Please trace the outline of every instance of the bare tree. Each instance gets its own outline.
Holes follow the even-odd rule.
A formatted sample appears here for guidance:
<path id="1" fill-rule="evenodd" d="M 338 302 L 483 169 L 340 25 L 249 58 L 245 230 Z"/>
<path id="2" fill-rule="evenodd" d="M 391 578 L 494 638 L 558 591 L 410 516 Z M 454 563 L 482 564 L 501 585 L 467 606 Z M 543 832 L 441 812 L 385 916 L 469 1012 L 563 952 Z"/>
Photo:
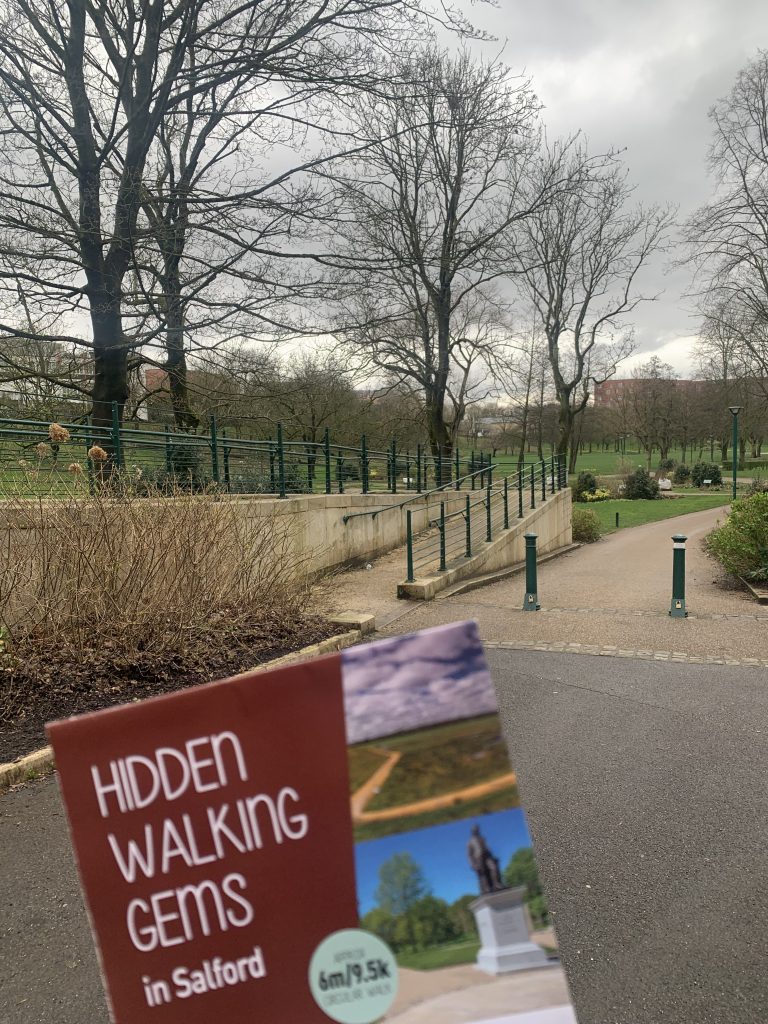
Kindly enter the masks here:
<path id="1" fill-rule="evenodd" d="M 248 5 L 235 0 L 56 0 L 5 0 L 0 17 L 0 302 L 9 312 L 0 328 L 7 336 L 25 336 L 16 328 L 19 292 L 38 311 L 44 337 L 54 341 L 70 340 L 90 350 L 93 362 L 92 403 L 94 423 L 108 423 L 113 401 L 121 412 L 127 397 L 129 358 L 148 339 L 135 329 L 144 326 L 145 310 L 128 302 L 131 269 L 147 235 L 139 217 L 146 201 L 146 168 L 154 145 L 169 116 L 205 96 L 210 107 L 228 91 L 249 88 L 252 80 L 293 81 L 318 64 L 327 83 L 347 74 L 348 36 L 395 43 L 409 17 L 420 18 L 420 0 L 274 0 Z M 357 69 L 362 73 L 367 47 L 362 46 Z M 90 321 L 89 340 L 83 340 L 85 322 Z"/>
<path id="2" fill-rule="evenodd" d="M 534 197 L 553 176 L 553 166 L 567 169 L 567 187 L 560 188 L 546 204 L 518 224 L 516 276 L 525 300 L 532 303 L 545 336 L 559 410 L 558 453 L 565 455 L 570 451 L 570 471 L 575 469 L 576 450 L 572 442 L 575 421 L 590 399 L 592 383 L 612 377 L 618 362 L 632 352 L 632 337 L 623 326 L 627 316 L 647 297 L 636 289 L 637 275 L 650 256 L 663 245 L 672 212 L 658 207 L 629 207 L 632 190 L 627 182 L 625 170 L 615 155 L 590 156 L 579 140 L 544 148 L 531 167 L 530 182 Z"/>
<path id="3" fill-rule="evenodd" d="M 768 381 L 768 51 L 762 51 L 740 71 L 730 93 L 713 106 L 709 114 L 713 136 L 709 154 L 709 164 L 715 179 L 715 190 L 711 200 L 689 219 L 685 232 L 691 253 L 690 258 L 698 268 L 704 336 L 712 338 L 716 334 L 741 351 L 741 358 L 752 367 L 755 382 Z"/>
<path id="4" fill-rule="evenodd" d="M 628 391 L 629 419 L 630 430 L 638 439 L 642 448 L 646 451 L 648 466 L 650 470 L 654 450 L 658 448 L 661 461 L 667 459 L 672 445 L 679 436 L 680 421 L 678 396 L 675 384 L 676 375 L 671 365 L 663 362 L 657 355 L 633 370 L 633 385 Z"/>
<path id="5" fill-rule="evenodd" d="M 365 350 L 376 366 L 413 386 L 422 394 L 431 448 L 449 473 L 451 452 L 469 401 L 483 401 L 493 390 L 487 365 L 507 320 L 507 311 L 493 285 L 503 272 L 500 260 L 509 227 L 539 207 L 553 189 L 552 176 L 544 176 L 537 190 L 523 194 L 520 181 L 538 134 L 538 104 L 527 82 L 516 78 L 499 62 L 476 63 L 465 52 L 455 57 L 431 48 L 414 54 L 395 74 L 396 84 L 386 96 L 371 96 L 350 113 L 359 135 L 372 141 L 336 179 L 342 201 L 340 230 L 344 245 L 335 262 L 342 267 L 338 336 Z"/>

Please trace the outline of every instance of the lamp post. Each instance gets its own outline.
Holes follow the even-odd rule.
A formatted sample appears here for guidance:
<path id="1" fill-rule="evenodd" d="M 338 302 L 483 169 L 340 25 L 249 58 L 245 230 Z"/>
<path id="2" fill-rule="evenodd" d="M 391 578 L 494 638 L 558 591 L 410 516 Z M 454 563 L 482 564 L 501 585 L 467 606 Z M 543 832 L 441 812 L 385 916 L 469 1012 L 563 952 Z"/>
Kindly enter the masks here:
<path id="1" fill-rule="evenodd" d="M 737 479 L 738 455 L 738 415 L 742 407 L 734 405 L 728 408 L 732 416 L 732 500 L 736 501 Z"/>

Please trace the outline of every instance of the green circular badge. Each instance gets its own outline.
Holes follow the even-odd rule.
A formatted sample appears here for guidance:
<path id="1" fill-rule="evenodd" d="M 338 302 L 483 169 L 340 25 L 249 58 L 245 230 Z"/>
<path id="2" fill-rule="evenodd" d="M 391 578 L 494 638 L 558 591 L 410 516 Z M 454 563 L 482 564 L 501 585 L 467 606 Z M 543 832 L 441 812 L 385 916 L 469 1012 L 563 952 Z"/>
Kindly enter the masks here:
<path id="1" fill-rule="evenodd" d="M 314 999 L 327 1016 L 340 1024 L 371 1024 L 379 1019 L 389 1008 L 394 1000 L 398 985 L 396 960 L 390 948 L 374 934 L 360 929 L 344 929 L 327 936 L 314 951 L 309 968 L 309 983 Z"/>

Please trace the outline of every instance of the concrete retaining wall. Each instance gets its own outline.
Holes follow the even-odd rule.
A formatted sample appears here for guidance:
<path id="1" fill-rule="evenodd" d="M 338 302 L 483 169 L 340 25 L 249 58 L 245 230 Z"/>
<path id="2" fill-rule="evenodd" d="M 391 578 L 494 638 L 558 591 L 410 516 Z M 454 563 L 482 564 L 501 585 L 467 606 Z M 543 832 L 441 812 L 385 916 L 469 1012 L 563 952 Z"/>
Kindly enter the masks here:
<path id="1" fill-rule="evenodd" d="M 345 494 L 301 496 L 283 499 L 242 500 L 240 504 L 244 513 L 258 529 L 258 519 L 274 516 L 285 517 L 296 553 L 307 558 L 314 571 L 368 560 L 404 544 L 406 540 L 406 511 L 394 509 L 375 516 L 354 514 L 377 509 L 398 499 L 392 495 Z M 412 510 L 413 530 L 417 532 L 426 528 L 428 515 L 434 517 L 438 514 L 440 501 L 445 500 L 447 514 L 463 507 L 466 492 L 449 491 L 440 496 L 434 495 L 413 501 L 406 507 Z M 352 517 L 344 523 L 344 515 Z"/>
<path id="2" fill-rule="evenodd" d="M 281 499 L 270 497 L 244 497 L 232 499 L 238 511 L 255 530 L 271 529 L 276 522 L 282 537 L 284 527 L 294 553 L 304 560 L 312 572 L 369 560 L 404 544 L 406 540 L 406 516 L 404 510 L 392 509 L 375 516 L 355 513 L 371 512 L 399 499 L 397 495 L 343 494 L 298 496 Z M 488 571 L 522 557 L 523 546 L 522 535 L 526 529 L 534 529 L 541 534 L 540 549 L 542 553 L 570 542 L 570 490 L 565 490 L 552 497 L 524 520 L 516 522 L 504 536 L 466 563 L 471 569 L 469 575 Z M 414 533 L 426 529 L 428 517 L 437 518 L 440 501 L 445 501 L 447 515 L 463 508 L 467 491 L 448 490 L 410 502 Z M 0 529 L 10 531 L 10 544 L 35 543 L 13 509 L 0 507 Z M 55 516 L 56 500 L 50 502 L 50 513 Z"/>

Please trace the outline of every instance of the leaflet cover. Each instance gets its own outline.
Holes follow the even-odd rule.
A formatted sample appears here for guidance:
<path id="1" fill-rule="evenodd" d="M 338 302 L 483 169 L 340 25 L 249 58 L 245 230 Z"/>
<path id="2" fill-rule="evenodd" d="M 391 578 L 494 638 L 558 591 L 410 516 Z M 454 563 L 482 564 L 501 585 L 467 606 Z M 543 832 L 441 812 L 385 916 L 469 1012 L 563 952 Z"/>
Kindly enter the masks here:
<path id="1" fill-rule="evenodd" d="M 415 1024 L 571 1024 L 575 1022 L 516 784 L 497 715 L 496 698 L 475 624 L 464 622 L 360 645 L 335 654 L 49 724 L 48 728 L 112 1018 L 118 1024 L 206 1024 L 219 1019 L 231 1024 L 311 1024 L 325 1022 Z"/>

